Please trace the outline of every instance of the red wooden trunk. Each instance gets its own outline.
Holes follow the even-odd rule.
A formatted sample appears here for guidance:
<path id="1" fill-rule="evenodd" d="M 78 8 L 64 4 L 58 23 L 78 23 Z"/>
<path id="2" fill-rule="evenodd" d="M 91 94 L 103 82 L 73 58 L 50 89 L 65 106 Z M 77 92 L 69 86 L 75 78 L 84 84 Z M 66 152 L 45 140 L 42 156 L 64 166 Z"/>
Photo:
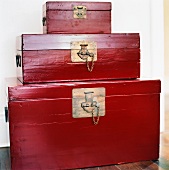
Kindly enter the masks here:
<path id="1" fill-rule="evenodd" d="M 66 1 L 68 2 L 46 2 L 43 7 L 43 29 L 44 33 L 73 33 L 75 34 L 80 33 L 111 33 L 111 3 L 109 2 L 70 2 Z M 82 14 L 83 6 L 85 9 L 85 17 L 84 19 L 82 15 L 76 15 L 78 14 Z M 77 7 L 77 13 L 74 18 L 74 9 L 78 6 L 80 7 Z"/>
<path id="2" fill-rule="evenodd" d="M 54 82 L 65 81 L 72 81 L 95 80 L 120 79 L 125 78 L 138 78 L 140 75 L 140 39 L 139 34 L 135 33 L 125 34 L 117 34 L 78 34 L 74 35 L 68 34 L 45 34 L 29 35 L 25 34 L 18 38 L 18 51 L 17 60 L 18 76 L 20 81 L 24 83 Z M 71 56 L 71 42 L 80 42 L 95 42 L 97 46 L 96 50 L 97 60 L 98 61 L 94 61 L 94 67 L 92 72 L 89 72 L 87 69 L 85 60 L 78 62 L 72 61 Z M 20 54 L 23 58 L 18 58 Z M 80 45 L 77 47 L 80 48 Z"/>
<path id="3" fill-rule="evenodd" d="M 88 167 L 99 166 L 129 162 L 158 159 L 159 153 L 159 134 L 160 102 L 160 80 L 121 80 L 119 81 L 98 81 L 78 82 L 60 83 L 38 84 L 31 84 L 25 85 L 12 83 L 8 89 L 9 107 L 10 140 L 11 158 L 12 170 L 27 170 L 66 169 Z M 106 95 L 105 100 L 105 116 L 100 117 L 99 123 L 94 125 L 91 117 L 87 118 L 72 118 L 72 90 L 84 88 L 97 88 L 98 87 L 105 88 Z"/>

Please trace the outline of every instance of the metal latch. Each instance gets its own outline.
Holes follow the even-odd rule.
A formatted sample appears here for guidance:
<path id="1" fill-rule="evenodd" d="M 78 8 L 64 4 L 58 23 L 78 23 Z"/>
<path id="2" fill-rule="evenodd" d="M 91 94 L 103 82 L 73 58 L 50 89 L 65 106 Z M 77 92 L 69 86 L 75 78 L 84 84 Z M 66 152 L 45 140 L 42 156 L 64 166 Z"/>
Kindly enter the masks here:
<path id="1" fill-rule="evenodd" d="M 94 65 L 94 61 L 97 61 L 97 46 L 96 42 L 90 41 L 78 41 L 76 42 L 71 42 L 71 61 L 74 62 L 86 62 L 87 68 L 90 73 L 93 69 Z M 91 61 L 91 66 L 89 66 L 89 62 Z"/>
<path id="2" fill-rule="evenodd" d="M 74 6 L 73 9 L 73 17 L 79 19 L 85 19 L 87 17 L 86 14 L 86 10 L 87 10 L 86 6 Z"/>
<path id="3" fill-rule="evenodd" d="M 73 89 L 72 93 L 73 97 L 72 103 L 73 107 L 73 117 L 76 118 L 88 117 L 92 117 L 93 122 L 95 125 L 98 124 L 100 116 L 105 116 L 105 88 L 101 87 L 102 88 L 81 88 Z"/>

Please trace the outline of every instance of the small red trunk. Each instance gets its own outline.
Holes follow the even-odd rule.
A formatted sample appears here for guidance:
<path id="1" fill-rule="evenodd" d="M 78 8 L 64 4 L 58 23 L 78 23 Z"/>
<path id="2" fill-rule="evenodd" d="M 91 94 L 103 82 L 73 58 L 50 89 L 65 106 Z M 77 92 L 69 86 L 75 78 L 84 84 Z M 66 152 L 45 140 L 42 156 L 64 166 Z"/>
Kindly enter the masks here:
<path id="1" fill-rule="evenodd" d="M 101 33 L 111 33 L 111 3 L 109 2 L 46 2 L 43 7 L 43 29 L 44 33 L 74 33 L 74 34 L 81 33 L 92 33 L 96 34 Z"/>
<path id="2" fill-rule="evenodd" d="M 26 35 L 22 35 L 22 37 L 19 37 L 18 50 L 17 60 L 18 76 L 20 81 L 24 83 L 56 82 L 67 81 L 101 80 L 114 79 L 128 79 L 139 78 L 140 74 L 140 39 L 139 34 L 135 33 L 132 34 L 77 34 L 73 35 L 69 34 L 62 34 Z M 87 59 L 90 59 L 88 64 Z"/>
<path id="3" fill-rule="evenodd" d="M 8 89 L 9 107 L 9 112 L 11 163 L 13 170 L 22 169 L 26 170 L 35 169 L 68 169 L 88 167 L 139 161 L 158 159 L 159 153 L 159 133 L 160 101 L 160 80 L 147 81 L 135 80 L 121 80 L 119 81 L 96 81 L 64 83 L 36 84 L 23 85 L 21 84 L 11 84 Z M 98 124 L 94 125 L 92 117 L 84 117 L 78 118 L 71 115 L 76 111 L 86 113 L 85 109 L 89 111 L 89 108 L 92 103 L 92 107 L 99 108 L 99 113 L 104 112 L 104 115 L 100 117 Z M 105 93 L 99 97 L 97 94 L 97 88 L 99 88 Z M 77 90 L 85 90 L 81 98 Z M 94 117 L 96 121 L 98 119 Z"/>

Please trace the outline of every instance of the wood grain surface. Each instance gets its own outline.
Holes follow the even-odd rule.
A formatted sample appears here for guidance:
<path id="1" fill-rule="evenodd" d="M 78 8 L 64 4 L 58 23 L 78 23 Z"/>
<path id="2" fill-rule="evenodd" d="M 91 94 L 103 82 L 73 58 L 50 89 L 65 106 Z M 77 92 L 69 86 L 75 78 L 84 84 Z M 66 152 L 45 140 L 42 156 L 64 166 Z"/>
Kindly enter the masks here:
<path id="1" fill-rule="evenodd" d="M 113 165 L 98 167 L 89 168 L 77 169 L 75 170 L 129 170 L 127 169 L 134 170 L 169 170 L 169 132 L 167 128 L 165 131 L 161 133 L 160 144 L 160 158 L 157 160 L 144 161 L 131 163 L 127 163 L 119 165 Z M 11 170 L 10 160 L 10 156 L 9 151 L 10 153 L 10 148 L 0 148 L 0 170 Z M 168 117 L 168 114 L 167 115 Z"/>
<path id="2" fill-rule="evenodd" d="M 31 35 L 25 34 L 20 37 L 20 42 L 18 42 L 18 55 L 21 55 L 21 68 L 19 65 L 17 68 L 18 77 L 21 82 L 26 83 L 58 82 L 71 81 L 101 80 L 114 79 L 131 79 L 140 77 L 140 39 L 139 34 L 135 33 L 131 34 L 92 34 L 88 35 L 80 34 L 75 35 L 65 34 L 59 34 Z M 71 55 L 71 42 L 75 41 L 93 41 L 97 43 L 97 61 L 94 61 L 93 71 L 91 72 L 88 71 L 86 62 L 72 62 L 71 58 L 73 58 Z M 88 64 L 91 65 L 91 62 Z"/>
<path id="3" fill-rule="evenodd" d="M 109 2 L 47 2 L 43 7 L 43 15 L 46 19 L 44 27 L 44 33 L 49 33 L 47 34 L 56 33 L 74 33 L 72 34 L 79 33 L 84 33 L 88 34 L 95 33 L 93 34 L 104 33 L 111 33 L 111 3 Z M 86 17 L 85 19 L 77 18 L 77 19 L 73 17 L 73 7 L 75 6 L 85 6 L 87 10 L 86 13 Z"/>
<path id="4" fill-rule="evenodd" d="M 155 160 L 159 158 L 159 119 L 160 81 L 157 80 L 153 81 L 125 80 L 123 81 L 78 82 L 66 83 L 20 85 L 9 88 L 9 116 L 11 147 L 10 146 L 11 160 L 11 164 L 14 169 L 20 168 L 25 169 L 69 169 L 116 164 L 149 160 Z M 92 118 L 84 118 L 76 119 L 72 117 L 72 89 L 77 88 L 95 88 L 97 87 L 104 87 L 106 90 L 106 115 L 101 117 L 98 125 L 93 125 Z"/>

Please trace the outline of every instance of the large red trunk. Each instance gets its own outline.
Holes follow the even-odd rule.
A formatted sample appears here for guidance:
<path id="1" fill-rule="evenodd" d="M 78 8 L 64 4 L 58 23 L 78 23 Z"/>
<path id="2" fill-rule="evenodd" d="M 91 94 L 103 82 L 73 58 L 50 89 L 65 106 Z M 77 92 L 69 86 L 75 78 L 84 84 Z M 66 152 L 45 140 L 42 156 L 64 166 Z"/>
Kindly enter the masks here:
<path id="1" fill-rule="evenodd" d="M 43 32 L 46 33 L 75 33 L 73 34 L 82 33 L 111 33 L 111 3 L 109 2 L 70 2 L 66 1 L 68 2 L 46 2 L 43 7 Z M 84 13 L 84 18 L 83 16 Z"/>
<path id="2" fill-rule="evenodd" d="M 12 169 L 16 170 L 20 169 L 24 170 L 43 169 L 66 169 L 99 166 L 129 162 L 158 159 L 159 153 L 159 120 L 160 114 L 159 110 L 160 104 L 160 80 L 121 80 L 119 81 L 98 81 L 78 82 L 62 83 L 34 84 L 24 85 L 17 83 L 12 83 L 8 89 L 9 107 L 9 112 L 11 161 Z M 72 92 L 74 89 L 99 88 L 105 88 L 105 116 L 101 116 L 98 124 L 94 125 L 91 117 L 85 118 L 72 118 L 73 101 Z M 100 110 L 102 109 L 100 105 Z"/>
<path id="3" fill-rule="evenodd" d="M 56 34 L 34 35 L 23 35 L 19 38 L 18 47 L 17 63 L 18 73 L 19 80 L 24 83 L 54 82 L 65 81 L 73 81 L 96 80 L 119 79 L 126 78 L 130 79 L 134 78 L 138 78 L 140 75 L 140 38 L 138 33 L 134 33 L 132 34 L 78 34 L 74 35 L 68 34 Z M 87 44 L 93 43 L 97 44 L 92 47 L 97 51 L 93 52 L 96 62 L 94 59 L 94 65 L 92 73 L 88 71 L 86 65 L 86 60 L 82 60 L 79 56 L 76 56 L 81 47 L 83 43 Z M 75 61 L 71 58 L 75 56 L 82 61 Z M 73 43 L 80 43 L 77 47 L 72 46 Z M 90 46 L 88 46 L 88 51 L 91 52 L 92 50 Z M 73 55 L 71 52 L 77 50 Z M 21 59 L 19 55 L 23 56 Z M 90 67 L 91 67 L 91 62 L 89 63 Z"/>

